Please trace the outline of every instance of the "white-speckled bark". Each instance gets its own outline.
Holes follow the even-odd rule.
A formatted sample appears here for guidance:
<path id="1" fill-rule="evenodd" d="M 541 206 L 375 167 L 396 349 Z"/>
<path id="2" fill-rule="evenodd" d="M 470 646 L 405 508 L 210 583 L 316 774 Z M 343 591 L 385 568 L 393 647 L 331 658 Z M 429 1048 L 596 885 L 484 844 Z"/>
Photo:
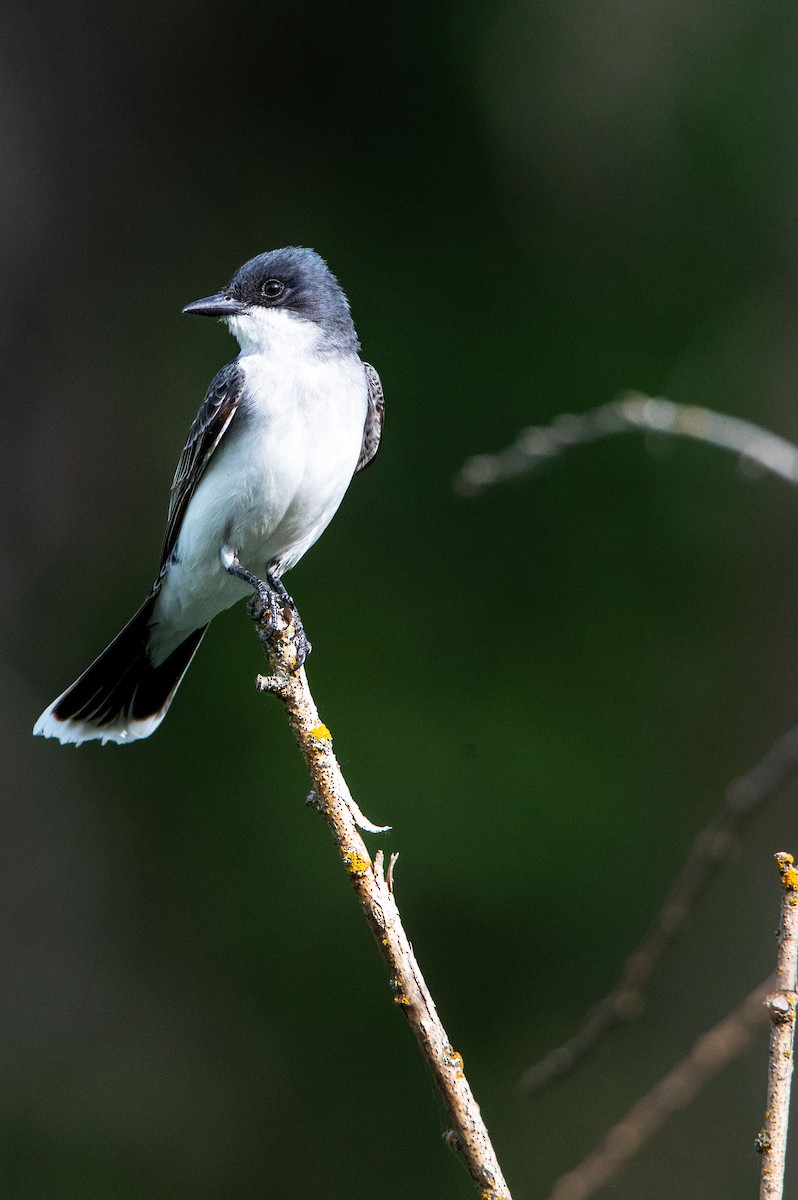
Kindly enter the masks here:
<path id="1" fill-rule="evenodd" d="M 389 971 L 394 1003 L 404 1011 L 449 1112 L 452 1128 L 447 1140 L 458 1145 L 482 1200 L 511 1200 L 511 1196 L 467 1078 L 460 1054 L 452 1047 L 421 972 L 401 920 L 393 889 L 383 870 L 382 851 L 372 861 L 358 829 L 358 812 L 333 750 L 331 734 L 321 721 L 303 669 L 293 675 L 294 654 L 290 636 L 284 632 L 264 644 L 274 673 L 258 681 L 261 689 L 278 695 L 284 703 L 290 723 L 313 782 L 314 802 L 327 822 L 368 923 Z"/>

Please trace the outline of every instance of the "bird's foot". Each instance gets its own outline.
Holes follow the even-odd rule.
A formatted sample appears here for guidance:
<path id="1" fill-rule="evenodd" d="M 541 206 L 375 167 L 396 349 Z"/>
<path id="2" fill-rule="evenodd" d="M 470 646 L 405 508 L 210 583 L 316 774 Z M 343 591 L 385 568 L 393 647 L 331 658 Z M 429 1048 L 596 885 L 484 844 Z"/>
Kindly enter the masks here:
<path id="1" fill-rule="evenodd" d="M 304 664 L 313 647 L 307 637 L 299 612 L 290 597 L 285 599 L 262 582 L 258 581 L 253 595 L 247 603 L 247 614 L 260 625 L 263 637 L 268 641 L 273 639 L 277 633 L 290 628 L 295 657 L 295 661 L 292 671 L 297 672 Z"/>
<path id="2" fill-rule="evenodd" d="M 304 664 L 312 650 L 312 645 L 306 635 L 302 621 L 296 608 L 292 602 L 290 610 L 291 614 L 291 623 L 293 627 L 293 640 L 296 660 L 294 672 L 298 671 Z"/>
<path id="3" fill-rule="evenodd" d="M 271 638 L 282 626 L 284 619 L 284 608 L 282 600 L 266 583 L 254 577 L 251 584 L 254 590 L 252 595 L 247 602 L 247 614 L 250 618 L 261 626 L 266 637 Z"/>
<path id="4" fill-rule="evenodd" d="M 298 671 L 304 664 L 312 648 L 295 604 L 282 583 L 277 571 L 269 571 L 265 582 L 243 567 L 234 552 L 225 546 L 222 552 L 222 563 L 227 572 L 251 586 L 254 591 L 247 604 L 247 615 L 259 625 L 262 637 L 268 642 L 288 626 L 293 628 L 292 638 L 295 654 L 294 672 Z"/>
<path id="5" fill-rule="evenodd" d="M 304 626 L 295 603 L 282 582 L 278 568 L 274 567 L 267 572 L 267 580 L 272 590 L 282 601 L 283 609 L 288 611 L 290 623 L 293 627 L 293 638 L 295 649 L 296 660 L 294 671 L 298 671 L 304 664 L 312 649 L 312 646 L 304 630 Z"/>
<path id="6" fill-rule="evenodd" d="M 276 635 L 289 627 L 292 631 L 291 636 L 295 657 L 293 672 L 298 671 L 304 664 L 312 648 L 311 644 L 305 633 L 302 621 L 292 599 L 281 595 L 262 580 L 257 579 L 253 585 L 254 591 L 247 603 L 247 615 L 259 625 L 262 638 L 267 641 L 273 640 Z"/>

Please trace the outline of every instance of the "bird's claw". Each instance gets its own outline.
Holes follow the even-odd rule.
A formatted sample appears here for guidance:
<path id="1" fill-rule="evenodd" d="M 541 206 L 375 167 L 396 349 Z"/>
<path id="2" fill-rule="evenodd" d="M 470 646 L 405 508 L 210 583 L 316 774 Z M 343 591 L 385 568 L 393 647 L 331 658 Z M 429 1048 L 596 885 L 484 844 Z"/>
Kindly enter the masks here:
<path id="1" fill-rule="evenodd" d="M 298 672 L 307 659 L 312 649 L 312 645 L 306 635 L 302 621 L 292 600 L 285 600 L 283 604 L 283 613 L 289 614 L 289 625 L 292 629 L 292 640 L 295 656 L 295 663 L 292 669 L 292 673 Z"/>
<path id="2" fill-rule="evenodd" d="M 304 664 L 312 650 L 312 645 L 306 635 L 298 615 L 295 611 L 294 613 L 294 633 L 295 665 L 293 669 L 294 673 L 298 671 Z"/>
<path id="3" fill-rule="evenodd" d="M 264 582 L 241 565 L 236 553 L 226 545 L 222 549 L 222 563 L 225 571 L 244 582 L 253 588 L 253 594 L 247 602 L 248 617 L 260 625 L 261 636 L 267 641 L 272 639 L 278 631 L 293 626 L 292 640 L 295 650 L 295 664 L 292 669 L 295 673 L 303 666 L 312 649 L 294 602 L 283 585 L 278 572 L 274 567 L 267 574 L 268 582 Z"/>
<path id="4" fill-rule="evenodd" d="M 262 581 L 258 580 L 254 587 L 254 591 L 247 603 L 247 614 L 254 621 L 262 626 L 267 636 L 271 637 L 279 627 L 283 613 L 283 607 L 281 599 Z"/>
<path id="5" fill-rule="evenodd" d="M 294 673 L 304 665 L 313 647 L 304 631 L 303 624 L 296 607 L 279 596 L 262 581 L 259 581 L 247 603 L 247 612 L 249 617 L 260 625 L 265 639 L 270 641 L 278 631 L 288 626 L 293 627 L 292 639 L 295 653 Z"/>

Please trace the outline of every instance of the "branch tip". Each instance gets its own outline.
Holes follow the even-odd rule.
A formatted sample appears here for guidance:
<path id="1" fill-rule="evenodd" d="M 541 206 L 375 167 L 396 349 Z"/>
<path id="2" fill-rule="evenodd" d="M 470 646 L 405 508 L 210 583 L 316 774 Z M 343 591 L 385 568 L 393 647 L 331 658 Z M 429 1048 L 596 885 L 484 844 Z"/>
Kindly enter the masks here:
<path id="1" fill-rule="evenodd" d="M 258 691 L 269 694 L 274 694 L 284 698 L 286 689 L 283 680 L 276 675 L 270 675 L 266 676 L 259 674 L 256 679 L 256 687 Z"/>
<path id="2" fill-rule="evenodd" d="M 766 999 L 765 1003 L 771 1015 L 772 1020 L 776 1023 L 783 1024 L 795 1019 L 795 995 L 790 993 L 778 992 Z"/>
<path id="3" fill-rule="evenodd" d="M 777 852 L 774 857 L 781 876 L 781 881 L 784 888 L 792 893 L 798 893 L 798 871 L 794 866 L 794 859 L 791 854 L 784 852 Z M 798 902 L 797 898 L 792 898 L 790 902 L 794 904 Z"/>
<path id="4" fill-rule="evenodd" d="M 399 852 L 393 852 L 390 857 L 386 879 L 387 886 L 392 896 L 394 892 L 394 877 L 395 865 L 399 856 Z"/>

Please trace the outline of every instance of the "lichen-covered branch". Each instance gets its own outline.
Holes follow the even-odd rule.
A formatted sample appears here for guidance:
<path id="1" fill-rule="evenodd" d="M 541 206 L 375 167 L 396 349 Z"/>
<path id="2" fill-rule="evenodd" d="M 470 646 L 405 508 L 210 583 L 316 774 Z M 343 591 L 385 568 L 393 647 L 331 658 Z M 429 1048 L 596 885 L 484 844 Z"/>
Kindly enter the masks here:
<path id="1" fill-rule="evenodd" d="M 532 473 L 545 462 L 572 448 L 607 436 L 635 430 L 696 440 L 728 450 L 740 456 L 742 462 L 775 474 L 793 484 L 798 483 L 798 446 L 750 422 L 701 407 L 681 405 L 668 400 L 631 393 L 616 400 L 578 415 L 566 414 L 559 416 L 550 426 L 533 426 L 521 432 L 514 444 L 495 454 L 475 456 L 466 461 L 454 479 L 454 488 L 463 495 L 474 495 L 495 484 Z"/>
<path id="2" fill-rule="evenodd" d="M 748 1046 L 755 1031 L 765 1020 L 765 1001 L 776 977 L 771 977 L 750 994 L 737 1009 L 695 1042 L 687 1056 L 660 1080 L 612 1129 L 602 1144 L 575 1168 L 558 1179 L 550 1193 L 549 1200 L 586 1200 L 616 1176 L 640 1151 L 671 1115 L 687 1106 L 704 1085 Z"/>
<path id="3" fill-rule="evenodd" d="M 745 827 L 759 809 L 798 769 L 798 726 L 780 738 L 751 770 L 730 784 L 721 807 L 711 821 L 695 838 L 687 859 L 656 917 L 640 943 L 626 960 L 620 978 L 611 992 L 596 1004 L 575 1034 L 527 1070 L 520 1081 L 526 1094 L 538 1092 L 567 1075 L 589 1056 L 616 1026 L 641 1014 L 645 1004 L 645 994 L 656 968 L 683 928 L 713 874 L 735 848 Z"/>
<path id="4" fill-rule="evenodd" d="M 271 675 L 258 679 L 260 689 L 278 696 L 283 702 L 295 738 L 314 784 L 310 799 L 328 824 L 345 868 L 389 972 L 394 1003 L 405 1013 L 447 1108 L 452 1126 L 446 1137 L 460 1151 L 482 1200 L 512 1200 L 482 1117 L 465 1074 L 462 1056 L 453 1048 L 441 1022 L 404 929 L 394 895 L 391 864 L 386 875 L 380 851 L 373 862 L 357 827 L 377 829 L 365 820 L 353 800 L 333 750 L 331 732 L 321 721 L 303 669 L 293 673 L 295 658 L 289 629 L 268 638 L 259 630 L 271 667 Z"/>
<path id="5" fill-rule="evenodd" d="M 757 1139 L 756 1146 L 761 1155 L 760 1200 L 781 1200 L 783 1193 L 791 1082 L 793 1071 L 793 1052 L 798 982 L 796 975 L 798 964 L 798 875 L 792 855 L 781 852 L 775 856 L 781 877 L 782 891 L 781 916 L 778 938 L 776 988 L 767 998 L 766 1002 L 771 1021 L 767 1101 L 764 1125 Z"/>

